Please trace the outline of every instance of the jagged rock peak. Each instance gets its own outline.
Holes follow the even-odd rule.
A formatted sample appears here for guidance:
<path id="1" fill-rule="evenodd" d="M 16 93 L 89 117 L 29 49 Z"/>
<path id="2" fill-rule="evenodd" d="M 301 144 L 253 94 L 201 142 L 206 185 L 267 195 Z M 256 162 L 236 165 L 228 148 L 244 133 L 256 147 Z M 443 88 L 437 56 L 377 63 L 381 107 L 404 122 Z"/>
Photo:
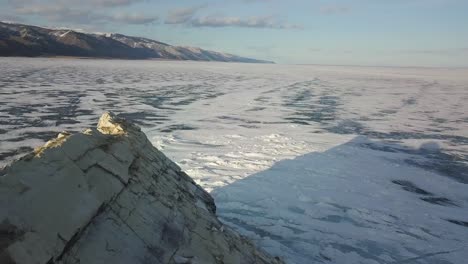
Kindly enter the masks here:
<path id="1" fill-rule="evenodd" d="M 105 112 L 100 118 L 98 123 L 97 128 L 100 132 L 104 134 L 117 135 L 124 134 L 126 130 L 128 130 L 130 126 L 131 128 L 136 130 L 139 131 L 141 130 L 135 125 L 132 126 L 132 124 L 125 121 L 124 119 L 120 118 L 113 114 L 109 112 Z"/>
<path id="2" fill-rule="evenodd" d="M 176 263 L 283 263 L 280 259 L 271 257 L 255 247 L 251 242 L 223 225 L 215 215 L 216 208 L 212 197 L 200 187 L 173 162 L 151 144 L 139 127 L 110 113 L 105 113 L 100 119 L 97 129 L 90 129 L 74 135 L 63 133 L 28 155 L 6 167 L 0 171 L 0 264 L 50 264 L 54 263 L 73 264 L 90 264 L 113 263 L 119 264 Z"/>

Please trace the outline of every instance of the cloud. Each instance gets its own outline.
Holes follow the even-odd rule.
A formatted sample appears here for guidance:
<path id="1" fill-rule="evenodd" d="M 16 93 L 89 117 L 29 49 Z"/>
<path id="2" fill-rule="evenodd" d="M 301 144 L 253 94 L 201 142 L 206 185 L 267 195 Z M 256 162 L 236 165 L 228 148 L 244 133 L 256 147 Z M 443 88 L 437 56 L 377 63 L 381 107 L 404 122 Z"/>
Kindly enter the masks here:
<path id="1" fill-rule="evenodd" d="M 299 26 L 293 25 L 288 24 L 281 21 L 272 16 L 260 17 L 256 16 L 247 18 L 236 17 L 218 16 L 219 17 L 211 16 L 194 19 L 190 23 L 190 25 L 196 27 L 234 27 L 257 28 L 285 29 L 301 28 Z"/>
<path id="2" fill-rule="evenodd" d="M 338 5 L 330 5 L 326 6 L 322 6 L 320 9 L 320 12 L 324 14 L 330 15 L 335 14 L 346 13 L 350 11 L 350 8 L 346 6 Z"/>
<path id="3" fill-rule="evenodd" d="M 201 8 L 198 7 L 194 8 L 180 9 L 171 11 L 165 21 L 166 24 L 183 24 L 194 27 L 234 27 L 257 28 L 287 29 L 297 29 L 301 28 L 300 26 L 287 24 L 271 16 L 267 16 L 261 17 L 257 16 L 246 18 L 222 16 L 208 16 L 195 18 L 195 14 Z"/>
<path id="4" fill-rule="evenodd" d="M 9 4 L 16 7 L 41 6 L 49 6 L 72 7 L 81 7 L 86 6 L 95 7 L 97 6 L 110 8 L 114 7 L 127 6 L 136 3 L 145 1 L 143 0 L 82 0 L 78 1 L 74 0 L 8 0 Z"/>
<path id="5" fill-rule="evenodd" d="M 110 17 L 108 20 L 109 20 L 121 23 L 130 24 L 148 24 L 156 22 L 159 18 L 158 16 L 154 15 L 148 15 L 133 13 L 128 14 L 124 13 L 120 13 Z"/>
<path id="6" fill-rule="evenodd" d="M 22 15 L 36 15 L 44 18 L 50 21 L 57 22 L 68 22 L 84 24 L 92 23 L 102 19 L 103 17 L 95 13 L 90 10 L 85 9 L 71 8 L 61 5 L 28 5 L 30 6 L 21 7 L 16 9 L 17 14 Z"/>
<path id="7" fill-rule="evenodd" d="M 44 16 L 60 13 L 67 13 L 71 12 L 71 9 L 63 5 L 56 5 L 52 4 L 44 5 L 34 4 L 36 5 L 27 5 L 16 8 L 15 10 L 18 14 L 23 15 L 46 15 Z"/>
<path id="8" fill-rule="evenodd" d="M 24 22 L 24 19 L 22 17 L 15 15 L 0 13 L 0 21 L 4 22 L 17 23 Z"/>
<path id="9" fill-rule="evenodd" d="M 220 15 L 216 16 L 195 16 L 200 9 L 207 7 L 207 5 L 200 5 L 191 7 L 171 10 L 167 16 L 164 23 L 167 24 L 180 24 L 193 27 L 233 27 L 256 28 L 286 29 L 300 29 L 300 26 L 286 23 L 278 18 L 273 16 L 255 16 L 246 18 L 231 16 L 224 16 Z M 245 1 L 272 1 L 270 0 L 242 0 Z"/>
<path id="10" fill-rule="evenodd" d="M 14 9 L 18 15 L 39 16 L 51 22 L 72 23 L 83 25 L 90 25 L 99 23 L 140 24 L 147 24 L 156 22 L 158 19 L 158 15 L 153 15 L 121 12 L 116 14 L 109 14 L 109 12 L 103 12 L 106 8 L 98 9 L 101 11 L 95 11 L 95 6 L 104 6 L 108 8 L 116 6 L 126 5 L 140 1 L 142 0 L 82 0 L 80 6 L 76 5 L 72 3 L 68 4 L 69 1 L 64 0 L 42 1 L 35 1 L 34 3 L 30 0 L 12 0 L 13 4 L 24 3 L 21 5 L 17 5 Z M 30 4 L 23 4 L 26 2 L 31 2 Z"/>
<path id="11" fill-rule="evenodd" d="M 179 24 L 188 23 L 191 19 L 192 21 L 193 17 L 197 11 L 203 7 L 204 6 L 193 6 L 195 7 L 184 8 L 172 10 L 169 13 L 165 21 L 166 24 Z"/>
<path id="12" fill-rule="evenodd" d="M 24 17 L 31 16 L 38 16 L 50 22 L 59 22 L 66 25 L 74 24 L 76 26 L 92 25 L 103 24 L 104 26 L 113 24 L 148 24 L 157 22 L 159 19 L 158 15 L 154 14 L 127 13 L 123 12 L 113 13 L 119 7 L 125 6 L 150 0 L 82 0 L 78 1 L 72 0 L 7 0 L 16 12 L 16 14 Z M 164 24 L 184 25 L 188 27 L 231 27 L 254 28 L 285 29 L 300 29 L 301 27 L 297 25 L 290 24 L 275 16 L 260 16 L 244 17 L 219 15 L 203 16 L 198 15 L 199 10 L 209 6 L 205 4 L 190 7 L 171 10 L 164 19 Z M 271 0 L 241 0 L 244 1 L 273 1 Z"/>
<path id="13" fill-rule="evenodd" d="M 140 2 L 144 1 L 142 0 L 87 0 L 79 2 L 88 2 L 91 4 L 97 5 L 100 6 L 108 7 L 125 6 Z M 77 1 L 70 0 L 66 2 L 75 2 Z M 65 0 L 61 0 L 63 1 Z"/>

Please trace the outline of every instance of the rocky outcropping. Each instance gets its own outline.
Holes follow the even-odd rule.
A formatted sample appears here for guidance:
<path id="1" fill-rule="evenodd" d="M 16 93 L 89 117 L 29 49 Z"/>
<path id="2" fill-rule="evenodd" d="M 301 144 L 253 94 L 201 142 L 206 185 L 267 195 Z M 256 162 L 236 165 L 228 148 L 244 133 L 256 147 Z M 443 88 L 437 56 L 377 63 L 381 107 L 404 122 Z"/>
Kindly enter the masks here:
<path id="1" fill-rule="evenodd" d="M 249 241 L 223 225 L 215 215 L 216 208 L 212 197 L 200 187 L 174 163 L 154 147 L 136 125 L 107 113 L 100 118 L 97 129 L 89 129 L 81 133 L 72 135 L 63 133 L 40 148 L 0 171 L 0 264 L 47 264 L 56 263 L 79 264 L 126 263 L 130 264 L 173 263 L 283 263 L 280 259 L 271 257 L 259 250 Z"/>

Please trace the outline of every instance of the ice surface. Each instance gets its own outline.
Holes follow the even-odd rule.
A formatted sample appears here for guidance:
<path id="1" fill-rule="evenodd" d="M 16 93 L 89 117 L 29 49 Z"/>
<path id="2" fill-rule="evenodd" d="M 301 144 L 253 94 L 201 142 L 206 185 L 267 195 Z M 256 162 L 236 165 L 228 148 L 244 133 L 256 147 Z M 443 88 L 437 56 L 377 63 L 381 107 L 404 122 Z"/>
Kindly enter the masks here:
<path id="1" fill-rule="evenodd" d="M 0 163 L 4 164 L 39 145 L 62 130 L 78 131 L 93 125 L 104 110 L 120 113 L 140 124 L 155 145 L 164 151 L 215 197 L 219 214 L 225 223 L 253 239 L 268 251 L 284 257 L 291 263 L 465 263 L 468 256 L 468 69 L 443 69 L 240 64 L 223 63 L 0 58 Z"/>

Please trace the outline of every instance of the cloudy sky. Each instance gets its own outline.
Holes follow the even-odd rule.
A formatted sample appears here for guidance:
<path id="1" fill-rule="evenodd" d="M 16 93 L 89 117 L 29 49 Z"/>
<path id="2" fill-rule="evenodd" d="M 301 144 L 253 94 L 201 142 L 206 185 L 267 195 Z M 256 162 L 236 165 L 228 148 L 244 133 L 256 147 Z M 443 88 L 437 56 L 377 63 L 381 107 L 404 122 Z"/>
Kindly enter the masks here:
<path id="1" fill-rule="evenodd" d="M 263 59 L 273 60 L 280 63 L 336 64 L 340 65 L 457 66 L 468 67 L 468 0 L 216 0 L 0 0 L 0 20 L 13 21 L 52 27 L 67 27 L 96 32 L 114 32 L 151 38 L 171 44 L 193 46 Z"/>

